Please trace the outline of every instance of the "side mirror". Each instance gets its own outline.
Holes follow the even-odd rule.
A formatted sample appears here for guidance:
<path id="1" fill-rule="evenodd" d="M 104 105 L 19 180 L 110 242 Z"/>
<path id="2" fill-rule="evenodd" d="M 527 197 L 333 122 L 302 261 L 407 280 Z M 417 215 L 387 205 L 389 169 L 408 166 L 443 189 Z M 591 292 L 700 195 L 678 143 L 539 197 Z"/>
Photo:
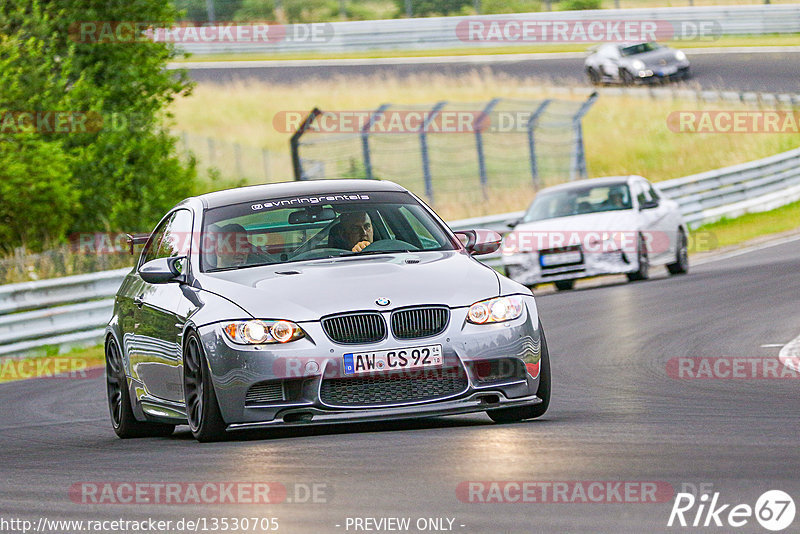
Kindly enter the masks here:
<path id="1" fill-rule="evenodd" d="M 509 221 L 506 226 L 510 229 L 514 229 L 517 225 L 519 225 L 522 220 L 523 219 L 515 219 L 510 221 Z"/>
<path id="2" fill-rule="evenodd" d="M 656 208 L 660 205 L 658 200 L 652 200 L 650 201 L 644 202 L 640 204 L 640 210 L 651 209 Z"/>
<path id="3" fill-rule="evenodd" d="M 172 257 L 170 258 L 158 258 L 143 264 L 139 270 L 139 274 L 144 281 L 153 284 L 160 284 L 179 281 L 184 269 L 185 257 Z"/>
<path id="4" fill-rule="evenodd" d="M 467 251 L 472 255 L 480 255 L 493 253 L 499 249 L 503 238 L 498 233 L 491 230 L 465 230 L 463 231 L 454 232 Z"/>

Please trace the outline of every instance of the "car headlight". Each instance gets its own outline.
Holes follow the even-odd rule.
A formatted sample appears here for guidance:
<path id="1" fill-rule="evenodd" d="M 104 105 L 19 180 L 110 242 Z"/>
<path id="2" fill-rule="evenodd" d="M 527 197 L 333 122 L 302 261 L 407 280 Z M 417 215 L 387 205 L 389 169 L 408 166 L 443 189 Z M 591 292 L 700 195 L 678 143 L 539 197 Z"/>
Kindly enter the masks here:
<path id="1" fill-rule="evenodd" d="M 637 70 L 641 70 L 645 68 L 645 65 L 643 61 L 639 60 L 633 60 L 631 64 L 634 69 Z"/>
<path id="2" fill-rule="evenodd" d="M 296 324 L 290 321 L 282 320 L 273 321 L 255 320 L 238 321 L 223 323 L 222 328 L 229 339 L 233 342 L 239 344 L 256 344 L 285 343 L 302 338 L 305 334 L 303 330 Z"/>
<path id="3" fill-rule="evenodd" d="M 684 61 L 686 60 L 686 56 L 684 52 L 680 50 L 679 50 L 675 52 L 675 59 L 679 61 Z"/>
<path id="4" fill-rule="evenodd" d="M 523 308 L 523 302 L 521 297 L 515 296 L 495 298 L 474 303 L 469 309 L 467 316 L 468 322 L 475 324 L 484 324 L 502 322 L 512 320 L 518 318 L 522 314 Z"/>

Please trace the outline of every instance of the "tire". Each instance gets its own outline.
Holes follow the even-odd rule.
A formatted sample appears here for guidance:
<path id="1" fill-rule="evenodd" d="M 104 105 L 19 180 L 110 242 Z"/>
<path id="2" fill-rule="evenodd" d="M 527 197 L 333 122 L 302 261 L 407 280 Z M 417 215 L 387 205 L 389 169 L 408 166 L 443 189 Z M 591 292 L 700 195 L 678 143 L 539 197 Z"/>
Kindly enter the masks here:
<path id="1" fill-rule="evenodd" d="M 539 328 L 541 340 L 540 379 L 536 395 L 543 401 L 535 405 L 487 410 L 487 414 L 495 423 L 510 423 L 528 419 L 532 419 L 540 417 L 545 414 L 549 406 L 551 391 L 551 377 L 549 357 L 549 352 L 544 332 L 539 321 Z"/>
<path id="2" fill-rule="evenodd" d="M 226 429 L 227 425 L 222 417 L 218 402 L 210 375 L 210 371 L 198 336 L 193 332 L 188 335 L 184 350 L 184 375 L 183 379 L 184 395 L 188 423 L 193 436 L 200 442 L 206 442 L 221 441 L 227 437 Z"/>
<path id="3" fill-rule="evenodd" d="M 173 433 L 175 425 L 140 421 L 135 418 L 132 408 L 121 351 L 114 337 L 109 337 L 106 342 L 105 349 L 107 395 L 112 426 L 117 436 L 123 439 L 146 437 L 166 437 Z"/>
<path id="4" fill-rule="evenodd" d="M 667 269 L 671 275 L 679 275 L 688 273 L 689 268 L 688 257 L 688 245 L 687 238 L 682 228 L 679 228 L 678 233 L 678 242 L 676 252 L 676 262 L 667 265 Z"/>
<path id="5" fill-rule="evenodd" d="M 586 71 L 589 80 L 592 85 L 600 85 L 601 81 L 601 77 L 599 73 L 593 68 L 589 67 Z"/>
<path id="6" fill-rule="evenodd" d="M 629 281 L 641 281 L 649 279 L 649 259 L 644 238 L 641 234 L 638 236 L 637 251 L 637 260 L 638 270 L 631 273 L 627 273 L 627 277 Z"/>
<path id="7" fill-rule="evenodd" d="M 560 280 L 554 282 L 555 286 L 560 291 L 565 291 L 574 289 L 575 280 Z"/>
<path id="8" fill-rule="evenodd" d="M 623 85 L 630 86 L 634 85 L 635 80 L 633 76 L 630 72 L 625 69 L 620 69 L 620 79 Z"/>

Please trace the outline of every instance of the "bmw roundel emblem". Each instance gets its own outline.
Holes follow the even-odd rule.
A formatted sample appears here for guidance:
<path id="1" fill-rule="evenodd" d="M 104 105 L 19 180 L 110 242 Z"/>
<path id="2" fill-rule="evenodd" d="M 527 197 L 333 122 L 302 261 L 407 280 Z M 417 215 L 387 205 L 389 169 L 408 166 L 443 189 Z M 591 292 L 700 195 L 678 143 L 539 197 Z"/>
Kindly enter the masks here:
<path id="1" fill-rule="evenodd" d="M 386 298 L 382 297 L 375 300 L 377 301 L 374 302 L 380 306 L 386 306 L 390 304 L 390 300 Z"/>

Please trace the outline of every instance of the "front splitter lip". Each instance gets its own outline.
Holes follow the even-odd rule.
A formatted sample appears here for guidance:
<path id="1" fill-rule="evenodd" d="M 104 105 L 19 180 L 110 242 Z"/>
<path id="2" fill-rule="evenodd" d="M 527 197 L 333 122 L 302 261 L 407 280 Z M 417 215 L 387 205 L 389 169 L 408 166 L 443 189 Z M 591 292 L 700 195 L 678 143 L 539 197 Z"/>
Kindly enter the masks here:
<path id="1" fill-rule="evenodd" d="M 466 398 L 424 405 L 418 404 L 401 408 L 378 408 L 335 410 L 324 410 L 314 407 L 293 408 L 282 411 L 271 421 L 232 424 L 227 427 L 228 432 L 234 431 L 272 427 L 291 427 L 341 423 L 374 422 L 390 420 L 413 419 L 478 412 L 496 408 L 517 407 L 539 404 L 543 401 L 535 395 L 519 398 L 509 399 L 499 391 L 475 392 Z M 309 421 L 286 422 L 281 418 L 290 414 L 309 414 L 314 417 Z M 488 396 L 496 396 L 500 401 L 490 403 L 485 400 Z"/>

